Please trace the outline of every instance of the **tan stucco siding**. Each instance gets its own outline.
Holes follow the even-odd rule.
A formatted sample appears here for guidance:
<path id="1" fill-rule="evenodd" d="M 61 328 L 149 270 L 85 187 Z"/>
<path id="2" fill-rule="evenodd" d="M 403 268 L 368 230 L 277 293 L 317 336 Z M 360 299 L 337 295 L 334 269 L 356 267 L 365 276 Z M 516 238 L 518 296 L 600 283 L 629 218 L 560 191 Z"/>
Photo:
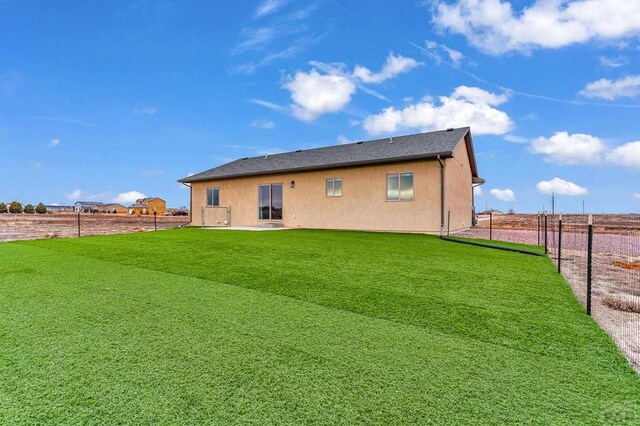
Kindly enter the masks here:
<path id="1" fill-rule="evenodd" d="M 255 226 L 261 223 L 258 219 L 258 185 L 275 183 L 283 184 L 283 226 L 287 227 L 417 232 L 439 232 L 440 211 L 440 166 L 436 160 L 369 166 L 229 179 L 192 183 L 193 210 L 192 225 L 201 226 L 201 208 L 206 205 L 206 189 L 213 187 L 219 188 L 220 206 L 228 206 L 231 210 L 231 226 Z M 414 173 L 414 201 L 386 201 L 386 178 L 388 173 Z M 343 195 L 339 197 L 327 197 L 324 192 L 327 178 L 343 178 Z M 290 181 L 295 181 L 294 189 L 290 187 Z"/>
<path id="2" fill-rule="evenodd" d="M 471 226 L 472 216 L 472 174 L 466 145 L 463 139 L 457 146 L 453 153 L 453 158 L 446 159 L 445 170 L 445 221 L 450 220 L 448 226 L 451 231 L 467 228 Z"/>

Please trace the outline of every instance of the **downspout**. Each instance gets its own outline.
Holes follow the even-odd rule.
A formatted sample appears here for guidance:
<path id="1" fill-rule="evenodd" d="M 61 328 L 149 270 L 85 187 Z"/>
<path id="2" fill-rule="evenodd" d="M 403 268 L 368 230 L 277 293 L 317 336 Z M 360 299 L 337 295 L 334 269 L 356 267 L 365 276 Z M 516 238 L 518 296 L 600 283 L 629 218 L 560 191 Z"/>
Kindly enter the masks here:
<path id="1" fill-rule="evenodd" d="M 440 219 L 440 237 L 444 236 L 444 227 L 445 225 L 444 220 L 445 198 L 444 172 L 444 163 L 442 160 L 440 155 L 438 154 L 437 159 L 440 165 L 440 194 L 441 198 Z"/>
<path id="2" fill-rule="evenodd" d="M 476 226 L 477 224 L 476 216 L 475 203 L 475 188 L 480 186 L 484 183 L 480 183 L 475 185 L 472 184 L 472 226 Z"/>
<path id="3" fill-rule="evenodd" d="M 190 192 L 190 197 L 189 216 L 189 222 L 182 225 L 181 226 L 187 225 L 187 224 L 191 225 L 192 223 L 193 216 L 192 201 L 192 188 L 190 184 L 187 184 L 181 181 L 181 184 L 189 188 Z"/>

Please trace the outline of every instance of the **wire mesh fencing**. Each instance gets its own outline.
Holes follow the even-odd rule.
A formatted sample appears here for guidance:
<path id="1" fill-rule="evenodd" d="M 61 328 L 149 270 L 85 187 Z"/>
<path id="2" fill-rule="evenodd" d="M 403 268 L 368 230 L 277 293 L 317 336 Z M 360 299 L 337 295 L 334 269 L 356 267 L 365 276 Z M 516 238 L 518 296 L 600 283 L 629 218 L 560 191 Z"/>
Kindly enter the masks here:
<path id="1" fill-rule="evenodd" d="M 18 214 L 0 214 L 0 242 L 5 241 L 41 239 L 63 238 L 96 235 L 101 235 L 159 230 L 178 227 L 188 223 L 190 219 L 188 216 L 133 215 L 121 214 L 79 213 L 29 214 L 22 213 Z"/>
<path id="2" fill-rule="evenodd" d="M 504 213 L 492 210 L 488 210 L 478 214 L 471 220 L 474 226 L 459 229 L 451 234 L 462 237 L 489 240 L 520 243 L 532 245 L 538 245 L 542 246 L 543 215 L 531 214 L 516 214 Z M 452 217 L 459 212 L 463 208 L 452 207 L 450 209 Z"/>
<path id="3" fill-rule="evenodd" d="M 457 233 L 458 236 L 536 245 L 543 247 L 557 269 L 561 273 L 588 314 L 592 315 L 601 326 L 613 339 L 636 370 L 640 372 L 640 214 L 611 214 L 595 215 L 573 214 L 523 214 L 513 215 L 488 212 L 479 216 L 476 227 Z"/>
<path id="4" fill-rule="evenodd" d="M 592 291 L 591 310 L 594 317 L 612 337 L 638 371 L 640 371 L 640 215 L 627 215 L 609 216 L 595 215 L 593 219 L 592 282 Z"/>

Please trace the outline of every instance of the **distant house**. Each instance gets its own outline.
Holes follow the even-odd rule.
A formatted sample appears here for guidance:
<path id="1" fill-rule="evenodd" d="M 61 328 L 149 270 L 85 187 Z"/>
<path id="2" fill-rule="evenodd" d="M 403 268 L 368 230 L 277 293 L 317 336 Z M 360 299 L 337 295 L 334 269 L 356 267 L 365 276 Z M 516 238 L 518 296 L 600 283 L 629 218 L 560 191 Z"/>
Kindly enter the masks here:
<path id="1" fill-rule="evenodd" d="M 150 197 L 136 200 L 136 202 L 129 207 L 129 213 L 136 215 L 149 215 L 154 213 L 154 212 L 158 215 L 164 215 L 166 210 L 166 201 L 158 197 Z"/>
<path id="2" fill-rule="evenodd" d="M 46 205 L 45 207 L 46 207 L 48 212 L 56 213 L 61 212 L 71 212 L 75 210 L 75 206 L 61 205 Z"/>
<path id="3" fill-rule="evenodd" d="M 104 203 L 100 202 L 92 201 L 77 201 L 74 205 L 74 211 L 84 213 L 94 213 L 99 212 Z"/>
<path id="4" fill-rule="evenodd" d="M 99 207 L 99 211 L 103 213 L 108 213 L 127 214 L 129 211 L 129 209 L 123 205 L 118 203 L 110 203 L 106 204 L 103 204 L 103 205 Z"/>
<path id="5" fill-rule="evenodd" d="M 449 229 L 453 231 L 470 227 L 474 219 L 473 187 L 485 182 L 478 174 L 470 129 L 466 127 L 411 135 L 249 158 L 243 158 L 179 180 L 191 188 L 191 226 L 246 226 L 341 229 L 437 233 Z"/>

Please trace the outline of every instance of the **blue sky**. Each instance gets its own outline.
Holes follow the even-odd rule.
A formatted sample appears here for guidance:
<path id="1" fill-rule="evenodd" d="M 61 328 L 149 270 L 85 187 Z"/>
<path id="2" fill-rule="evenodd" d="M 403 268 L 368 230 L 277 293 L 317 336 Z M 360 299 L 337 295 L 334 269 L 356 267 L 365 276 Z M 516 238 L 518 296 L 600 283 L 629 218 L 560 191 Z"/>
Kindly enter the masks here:
<path id="1" fill-rule="evenodd" d="M 624 0 L 526 1 L 479 0 L 385 1 L 326 0 L 320 1 L 270 0 L 233 2 L 189 1 L 99 1 L 67 2 L 0 0 L 0 200 L 70 204 L 78 199 L 128 202 L 140 194 L 164 197 L 171 206 L 188 205 L 188 193 L 175 180 L 237 158 L 466 125 L 471 126 L 481 176 L 487 180 L 476 204 L 520 212 L 537 211 L 550 205 L 550 192 L 556 192 L 559 211 L 582 211 L 582 201 L 590 212 L 638 212 L 640 208 L 640 2 Z"/>

